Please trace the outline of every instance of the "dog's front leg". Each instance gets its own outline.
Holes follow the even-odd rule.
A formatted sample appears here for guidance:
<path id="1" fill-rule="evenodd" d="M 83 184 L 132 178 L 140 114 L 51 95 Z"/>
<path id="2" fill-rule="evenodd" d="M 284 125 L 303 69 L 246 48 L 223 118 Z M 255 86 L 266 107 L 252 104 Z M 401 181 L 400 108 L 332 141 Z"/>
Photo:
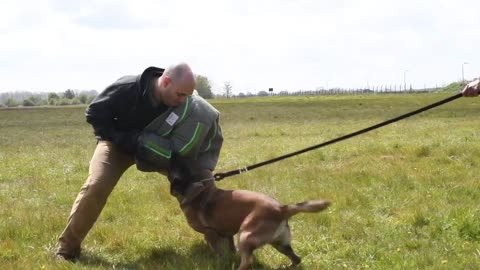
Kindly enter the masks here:
<path id="1" fill-rule="evenodd" d="M 220 235 L 215 231 L 211 229 L 208 229 L 204 235 L 205 240 L 213 251 L 218 255 L 223 256 L 230 254 L 232 254 L 235 252 L 235 248 L 233 240 L 233 236 L 225 237 Z"/>
<path id="2" fill-rule="evenodd" d="M 198 210 L 197 210 L 190 206 L 185 206 L 181 208 L 185 216 L 190 227 L 196 231 L 201 233 L 204 234 L 206 230 L 205 226 L 201 221 L 201 220 L 198 215 Z"/>

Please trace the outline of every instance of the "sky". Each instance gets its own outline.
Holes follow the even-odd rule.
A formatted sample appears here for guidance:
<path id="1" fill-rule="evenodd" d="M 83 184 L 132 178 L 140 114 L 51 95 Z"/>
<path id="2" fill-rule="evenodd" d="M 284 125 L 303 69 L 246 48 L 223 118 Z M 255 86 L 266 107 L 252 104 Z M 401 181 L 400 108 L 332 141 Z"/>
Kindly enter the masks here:
<path id="1" fill-rule="evenodd" d="M 15 91 L 48 91 L 61 92 L 67 89 L 102 90 L 121 76 L 139 74 L 149 66 L 165 67 L 173 63 L 186 62 L 190 64 L 194 72 L 209 77 L 215 93 L 221 93 L 224 82 L 229 81 L 235 93 L 257 92 L 272 87 L 275 91 L 341 87 L 354 88 L 403 84 L 404 80 L 415 87 L 442 85 L 462 79 L 462 65 L 466 79 L 480 77 L 480 1 L 476 0 L 355 0 L 199 0 L 88 0 L 78 1 L 56 0 L 1 0 L 0 5 L 0 92 Z"/>

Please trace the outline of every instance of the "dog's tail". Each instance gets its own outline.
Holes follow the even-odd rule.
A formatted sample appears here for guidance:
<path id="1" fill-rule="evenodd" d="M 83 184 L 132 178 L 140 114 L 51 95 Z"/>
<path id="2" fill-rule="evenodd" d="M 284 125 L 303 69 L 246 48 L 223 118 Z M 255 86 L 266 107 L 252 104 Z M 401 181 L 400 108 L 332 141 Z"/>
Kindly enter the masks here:
<path id="1" fill-rule="evenodd" d="M 331 201 L 323 200 L 308 200 L 310 201 L 306 201 L 292 205 L 287 205 L 283 206 L 282 211 L 283 211 L 286 218 L 289 218 L 301 212 L 308 213 L 313 213 L 321 211 L 329 207 L 331 203 L 329 202 Z"/>

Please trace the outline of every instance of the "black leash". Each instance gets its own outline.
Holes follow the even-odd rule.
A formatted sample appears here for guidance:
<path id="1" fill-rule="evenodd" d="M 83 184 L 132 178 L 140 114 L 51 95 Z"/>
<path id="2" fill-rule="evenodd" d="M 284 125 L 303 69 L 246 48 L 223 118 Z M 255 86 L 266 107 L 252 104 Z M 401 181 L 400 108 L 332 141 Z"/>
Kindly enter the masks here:
<path id="1" fill-rule="evenodd" d="M 379 128 L 401 120 L 412 116 L 444 104 L 450 102 L 463 96 L 464 94 L 460 93 L 442 100 L 419 109 L 402 115 L 397 117 L 380 123 L 355 132 L 330 140 L 317 145 L 312 146 L 295 152 L 284 155 L 262 162 L 248 166 L 235 170 L 230 171 L 223 173 L 217 173 L 213 176 L 217 182 L 225 178 L 243 173 L 263 166 L 307 152 L 319 148 L 362 134 Z"/>

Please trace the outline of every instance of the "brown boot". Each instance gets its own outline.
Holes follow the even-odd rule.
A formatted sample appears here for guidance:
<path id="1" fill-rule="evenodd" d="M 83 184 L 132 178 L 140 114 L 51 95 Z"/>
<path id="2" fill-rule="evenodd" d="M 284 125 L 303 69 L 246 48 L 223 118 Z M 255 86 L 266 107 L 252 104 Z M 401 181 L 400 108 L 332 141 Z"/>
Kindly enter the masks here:
<path id="1" fill-rule="evenodd" d="M 55 256 L 56 260 L 61 261 L 69 261 L 74 262 L 78 260 L 80 256 L 81 252 L 81 247 L 79 246 L 74 248 L 68 247 L 68 245 L 59 241 L 59 245 L 55 254 Z"/>

